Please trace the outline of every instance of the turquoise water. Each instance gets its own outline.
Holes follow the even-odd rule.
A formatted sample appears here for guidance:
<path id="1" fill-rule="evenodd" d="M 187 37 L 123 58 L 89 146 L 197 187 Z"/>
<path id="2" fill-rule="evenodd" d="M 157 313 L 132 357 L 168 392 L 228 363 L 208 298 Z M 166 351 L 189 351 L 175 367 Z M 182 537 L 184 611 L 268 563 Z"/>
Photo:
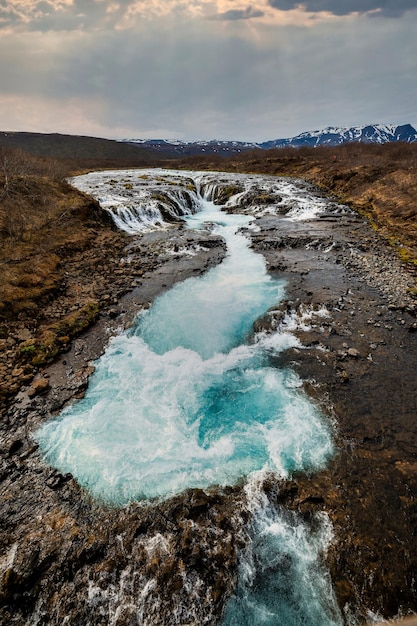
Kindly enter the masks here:
<path id="1" fill-rule="evenodd" d="M 284 297 L 285 284 L 268 276 L 263 256 L 254 253 L 238 228 L 249 225 L 247 216 L 227 216 L 211 203 L 201 199 L 201 212 L 187 219 L 189 228 L 200 228 L 208 222 L 227 240 L 228 254 L 224 261 L 201 277 L 186 280 L 158 298 L 149 309 L 140 314 L 133 329 L 112 339 L 104 355 L 98 360 L 85 397 L 64 410 L 60 417 L 45 424 L 35 435 L 47 461 L 62 472 L 71 472 L 94 497 L 114 505 L 125 505 L 131 501 L 167 497 L 191 487 L 234 484 L 240 478 L 247 477 L 247 501 L 252 515 L 246 549 L 241 553 L 238 587 L 226 608 L 222 626 L 334 626 L 342 624 L 326 570 L 319 563 L 332 535 L 326 518 L 317 519 L 315 530 L 291 513 L 273 507 L 255 481 L 267 470 L 284 477 L 296 470 L 313 470 L 324 466 L 333 452 L 332 430 L 328 422 L 302 392 L 300 379 L 290 370 L 271 367 L 271 356 L 299 343 L 290 333 L 252 336 L 253 322 Z"/>
<path id="2" fill-rule="evenodd" d="M 329 574 L 320 562 L 333 537 L 331 526 L 326 515 L 318 514 L 307 524 L 294 512 L 272 505 L 257 484 L 255 479 L 247 485 L 248 504 L 252 514 L 252 522 L 248 531 L 249 535 L 246 546 L 241 555 L 237 591 L 227 604 L 221 626 L 342 626 L 343 622 L 334 594 Z"/>
<path id="3" fill-rule="evenodd" d="M 202 213 L 187 220 L 190 227 L 198 228 L 207 220 L 220 223 L 215 231 L 227 240 L 228 254 L 225 260 L 202 277 L 188 280 L 178 285 L 156 300 L 152 308 L 139 319 L 135 334 L 143 338 L 149 347 L 159 355 L 178 347 L 188 348 L 198 353 L 204 359 L 208 359 L 218 353 L 227 353 L 232 348 L 245 342 L 251 332 L 253 322 L 272 305 L 278 303 L 284 292 L 284 282 L 272 280 L 266 272 L 263 256 L 254 253 L 249 249 L 247 239 L 241 235 L 236 234 L 236 230 L 250 221 L 247 217 L 222 214 L 217 207 L 208 202 L 202 202 Z"/>
<path id="4" fill-rule="evenodd" d="M 300 382 L 291 371 L 275 369 L 268 364 L 269 356 L 296 342 L 292 335 L 283 335 L 278 342 L 262 338 L 248 344 L 253 322 L 270 307 L 277 304 L 284 295 L 284 283 L 269 278 L 263 257 L 250 250 L 247 239 L 235 231 L 248 222 L 248 217 L 224 215 L 212 203 L 202 202 L 202 212 L 189 221 L 190 227 L 199 228 L 205 221 L 218 222 L 216 229 L 228 242 L 228 257 L 203 277 L 186 280 L 157 299 L 151 308 L 140 315 L 134 329 L 113 339 L 105 353 L 99 360 L 85 397 L 65 410 L 58 419 L 46 423 L 36 435 L 47 462 L 65 472 L 70 472 L 97 498 L 118 505 L 134 500 L 168 496 L 190 487 L 232 484 L 241 477 L 263 468 L 275 470 L 284 476 L 294 470 L 321 467 L 332 452 L 331 430 L 317 410 L 299 390 Z"/>

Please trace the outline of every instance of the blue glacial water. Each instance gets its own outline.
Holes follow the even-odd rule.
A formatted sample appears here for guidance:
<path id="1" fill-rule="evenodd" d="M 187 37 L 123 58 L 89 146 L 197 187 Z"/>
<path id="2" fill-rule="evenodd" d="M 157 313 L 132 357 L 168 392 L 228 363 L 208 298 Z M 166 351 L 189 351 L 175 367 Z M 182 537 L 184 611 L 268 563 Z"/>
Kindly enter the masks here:
<path id="1" fill-rule="evenodd" d="M 320 561 L 332 539 L 332 528 L 326 515 L 319 514 L 307 525 L 297 513 L 271 504 L 256 479 L 250 480 L 246 488 L 249 507 L 253 515 L 246 547 L 241 555 L 238 582 L 236 593 L 228 603 L 220 626 L 342 626 L 343 622 L 334 594 L 329 574 Z"/>
<path id="2" fill-rule="evenodd" d="M 223 262 L 202 277 L 186 280 L 158 298 L 150 309 L 141 314 L 134 329 L 113 339 L 98 363 L 85 397 L 65 410 L 58 419 L 46 423 L 36 435 L 47 461 L 64 472 L 70 472 L 97 498 L 119 505 L 135 500 L 169 496 L 189 487 L 207 487 L 214 484 L 230 484 L 256 470 L 267 468 L 286 476 L 293 470 L 317 468 L 324 465 L 332 450 L 331 430 L 317 410 L 299 390 L 300 382 L 290 370 L 279 370 L 268 365 L 268 357 L 296 342 L 292 335 L 284 335 L 273 341 L 263 338 L 248 344 L 253 322 L 270 307 L 277 304 L 284 294 L 284 283 L 270 279 L 263 257 L 250 250 L 247 239 L 235 231 L 249 221 L 247 217 L 225 215 L 211 203 L 202 202 L 203 211 L 192 219 L 190 225 L 199 228 L 204 221 L 218 222 L 217 230 L 227 241 L 229 254 Z"/>
<path id="3" fill-rule="evenodd" d="M 302 392 L 300 379 L 290 370 L 272 367 L 270 357 L 298 342 L 290 333 L 252 336 L 252 323 L 284 297 L 285 284 L 268 276 L 264 259 L 249 248 L 248 240 L 237 231 L 250 222 L 247 216 L 226 215 L 210 202 L 200 199 L 201 211 L 187 219 L 189 228 L 200 228 L 209 221 L 227 242 L 228 254 L 224 261 L 201 277 L 186 280 L 158 298 L 149 309 L 140 314 L 133 329 L 112 339 L 104 355 L 98 360 L 85 397 L 64 410 L 60 416 L 42 426 L 35 435 L 46 460 L 63 472 L 71 472 L 93 496 L 113 505 L 126 505 L 129 501 L 168 497 L 191 487 L 232 484 L 247 476 L 248 491 L 262 472 L 273 471 L 284 478 L 296 470 L 314 470 L 324 466 L 333 453 L 332 426 Z M 333 626 L 341 623 L 328 576 L 320 565 L 320 557 L 332 536 L 324 517 L 314 532 L 293 514 L 273 508 L 255 487 L 247 499 L 253 513 L 247 549 L 241 555 L 238 589 L 226 608 L 223 626 Z"/>

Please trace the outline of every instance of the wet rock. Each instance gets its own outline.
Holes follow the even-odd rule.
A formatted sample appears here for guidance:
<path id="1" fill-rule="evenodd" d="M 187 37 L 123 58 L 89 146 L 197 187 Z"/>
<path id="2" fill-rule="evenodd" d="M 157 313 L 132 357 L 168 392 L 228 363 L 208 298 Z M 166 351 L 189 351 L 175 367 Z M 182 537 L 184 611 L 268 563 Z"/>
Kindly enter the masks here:
<path id="1" fill-rule="evenodd" d="M 55 471 L 50 474 L 49 478 L 45 481 L 47 486 L 51 489 L 55 490 L 59 489 L 69 481 L 73 479 L 72 474 L 68 473 L 64 475 Z"/>
<path id="2" fill-rule="evenodd" d="M 23 449 L 24 445 L 23 441 L 22 441 L 18 439 L 18 440 L 13 441 L 9 448 L 8 452 L 9 456 L 13 456 L 14 454 L 18 453 Z"/>

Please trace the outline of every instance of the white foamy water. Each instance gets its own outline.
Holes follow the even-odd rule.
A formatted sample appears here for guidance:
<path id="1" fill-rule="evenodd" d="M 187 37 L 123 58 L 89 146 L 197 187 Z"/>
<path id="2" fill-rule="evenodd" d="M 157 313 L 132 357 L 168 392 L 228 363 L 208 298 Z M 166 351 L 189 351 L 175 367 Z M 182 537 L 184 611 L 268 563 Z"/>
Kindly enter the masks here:
<path id="1" fill-rule="evenodd" d="M 165 228 L 168 222 L 200 213 L 202 196 L 207 200 L 217 202 L 223 191 L 227 191 L 226 208 L 240 213 L 258 217 L 268 214 L 283 215 L 288 219 L 297 220 L 310 219 L 325 211 L 346 212 L 349 208 L 331 203 L 316 193 L 310 185 L 289 179 L 269 176 L 237 174 L 214 172 L 199 172 L 156 169 L 145 169 L 141 170 L 121 170 L 93 172 L 72 179 L 71 183 L 79 189 L 94 196 L 103 208 L 109 211 L 116 225 L 121 229 L 132 234 L 156 228 Z"/>
<path id="2" fill-rule="evenodd" d="M 196 186 L 193 179 L 187 173 L 162 170 L 112 170 L 101 172 L 92 172 L 75 178 L 70 181 L 78 189 L 95 197 L 103 208 L 110 213 L 117 227 L 130 234 L 134 234 L 158 227 L 166 227 L 167 222 L 177 221 L 183 217 L 192 214 L 200 209 Z"/>
<path id="3" fill-rule="evenodd" d="M 212 202 L 200 199 L 200 212 L 189 219 L 188 226 L 198 228 L 208 222 L 216 224 L 215 231 L 227 240 L 228 254 L 225 260 L 202 277 L 186 280 L 158 298 L 150 309 L 141 314 L 132 330 L 112 340 L 105 354 L 98 362 L 85 398 L 65 410 L 59 419 L 45 424 L 37 435 L 49 463 L 73 475 L 98 498 L 121 505 L 132 500 L 168 496 L 187 488 L 230 484 L 256 470 L 266 467 L 285 477 L 293 471 L 321 467 L 332 453 L 331 430 L 314 405 L 304 396 L 290 371 L 280 371 L 268 365 L 269 352 L 286 348 L 292 342 L 288 333 L 284 341 L 272 343 L 268 338 L 247 346 L 254 321 L 284 296 L 284 284 L 267 275 L 264 258 L 250 250 L 247 239 L 236 231 L 250 220 L 247 216 L 223 214 Z"/>
<path id="4" fill-rule="evenodd" d="M 260 482 L 254 477 L 247 486 L 248 505 L 252 514 L 252 522 L 249 528 L 247 544 L 240 557 L 238 586 L 236 592 L 227 604 L 221 626 L 342 626 L 343 620 L 332 587 L 330 576 L 322 564 L 322 559 L 333 539 L 332 527 L 326 514 L 318 513 L 308 525 L 298 514 L 271 503 L 259 486 Z"/>

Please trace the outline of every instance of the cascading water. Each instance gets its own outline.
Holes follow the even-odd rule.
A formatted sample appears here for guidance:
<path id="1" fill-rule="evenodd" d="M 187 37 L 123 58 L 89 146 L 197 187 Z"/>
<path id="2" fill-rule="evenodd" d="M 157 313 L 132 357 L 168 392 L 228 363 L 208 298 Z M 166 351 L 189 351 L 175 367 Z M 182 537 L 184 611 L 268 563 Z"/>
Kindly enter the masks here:
<path id="1" fill-rule="evenodd" d="M 252 521 L 248 531 L 248 540 L 240 560 L 239 581 L 235 595 L 228 602 L 221 626 L 340 626 L 342 621 L 332 588 L 330 576 L 320 562 L 321 555 L 325 552 L 332 539 L 332 531 L 327 516 L 318 513 L 308 526 L 295 512 L 271 505 L 255 476 L 246 486 L 249 507 L 252 514 Z"/>
<path id="2" fill-rule="evenodd" d="M 202 277 L 188 280 L 159 297 L 150 309 L 139 315 L 135 327 L 112 340 L 105 354 L 100 358 L 85 397 L 39 430 L 36 436 L 47 461 L 64 472 L 71 472 L 95 497 L 118 506 L 130 501 L 166 497 L 192 487 L 234 484 L 239 478 L 251 476 L 249 484 L 265 469 L 284 477 L 296 470 L 310 470 L 322 467 L 333 452 L 331 426 L 300 390 L 300 380 L 290 370 L 278 370 L 270 365 L 270 356 L 298 342 L 291 334 L 251 337 L 252 323 L 284 296 L 284 284 L 269 277 L 263 257 L 250 250 L 247 239 L 237 231 L 250 222 L 249 216 L 223 214 L 215 204 L 198 196 L 198 188 L 215 189 L 214 177 L 179 173 L 141 174 L 125 172 L 123 182 L 136 176 L 141 185 L 146 179 L 148 198 L 150 181 L 188 185 L 201 210 L 187 218 L 188 228 L 202 228 L 209 222 L 228 244 L 228 257 Z M 247 498 L 252 507 L 251 571 L 248 575 L 248 551 L 242 556 L 241 567 L 247 574 L 241 577 L 236 596 L 229 602 L 224 619 L 225 626 L 252 624 L 318 624 L 323 625 L 341 623 L 330 586 L 319 571 L 316 584 L 307 584 L 325 546 L 326 524 L 312 536 L 298 520 L 264 504 L 253 506 L 254 499 Z M 130 233 L 141 214 L 136 212 L 123 225 Z M 191 215 L 197 204 L 195 199 L 184 208 L 183 215 Z M 268 578 L 259 586 L 255 581 L 260 567 Z M 276 183 L 281 202 L 288 184 L 283 180 L 281 187 Z M 105 196 L 103 181 L 94 176 L 101 196 Z M 283 573 L 283 562 L 292 564 L 287 574 Z M 116 172 L 102 174 L 114 182 Z M 290 210 L 301 210 L 295 199 Z M 121 213 L 110 208 L 117 222 Z M 177 203 L 185 196 L 176 193 Z M 309 545 L 310 557 L 303 558 Z M 81 178 L 85 190 L 86 177 Z"/>

